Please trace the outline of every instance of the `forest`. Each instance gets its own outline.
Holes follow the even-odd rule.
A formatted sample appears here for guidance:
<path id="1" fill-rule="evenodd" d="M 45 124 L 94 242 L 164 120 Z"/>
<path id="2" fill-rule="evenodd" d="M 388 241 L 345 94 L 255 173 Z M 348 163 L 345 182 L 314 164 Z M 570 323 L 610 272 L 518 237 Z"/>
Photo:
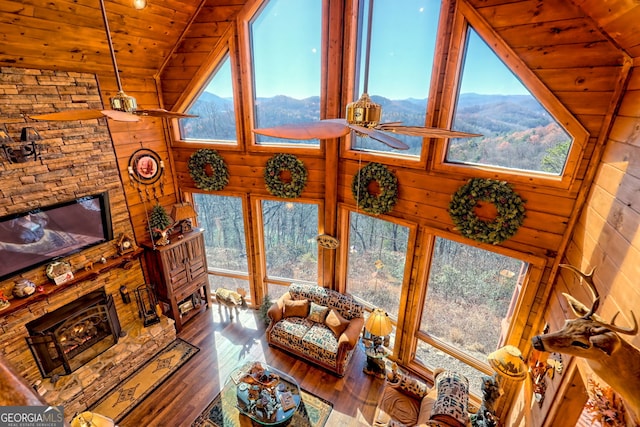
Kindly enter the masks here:
<path id="1" fill-rule="evenodd" d="M 450 140 L 447 161 L 492 165 L 506 168 L 542 172 L 557 175 L 562 173 L 571 142 L 571 137 L 531 95 L 481 95 L 470 93 L 460 95 L 455 115 L 453 128 L 460 131 L 479 133 L 482 137 Z M 211 140 L 236 141 L 236 124 L 232 100 L 204 92 L 188 112 L 200 117 L 182 120 L 182 136 L 188 140 Z M 301 123 L 315 121 L 319 118 L 320 102 L 318 96 L 299 100 L 284 96 L 258 99 L 255 106 L 257 127 L 270 127 L 286 123 Z M 383 107 L 383 122 L 399 121 L 407 125 L 425 125 L 426 99 L 391 100 L 373 95 L 373 100 Z M 376 141 L 358 137 L 354 147 L 367 150 L 386 151 L 390 149 Z M 421 138 L 397 135 L 411 147 L 404 154 L 418 156 L 423 142 Z M 259 136 L 258 141 L 264 143 L 275 139 Z M 293 145 L 301 141 L 287 141 Z"/>

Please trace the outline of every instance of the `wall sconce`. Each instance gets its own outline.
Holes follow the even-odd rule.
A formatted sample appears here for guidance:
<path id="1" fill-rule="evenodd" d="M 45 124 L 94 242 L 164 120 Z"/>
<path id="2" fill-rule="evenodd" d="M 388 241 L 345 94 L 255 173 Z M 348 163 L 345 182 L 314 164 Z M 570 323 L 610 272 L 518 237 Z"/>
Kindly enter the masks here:
<path id="1" fill-rule="evenodd" d="M 0 130 L 0 147 L 4 156 L 9 163 L 23 163 L 29 161 L 35 161 L 41 158 L 41 150 L 42 146 L 36 142 L 41 140 L 41 137 L 35 128 L 31 127 L 26 127 L 22 128 L 21 137 L 21 146 L 14 148 L 15 147 L 13 139 L 8 133 L 6 126 L 4 124 Z"/>
<path id="2" fill-rule="evenodd" d="M 547 374 L 552 379 L 555 372 L 561 375 L 563 368 L 562 359 L 560 354 L 554 353 L 544 361 L 543 352 L 534 350 L 528 364 L 517 347 L 510 345 L 506 345 L 489 354 L 488 359 L 490 365 L 501 376 L 517 381 L 525 381 L 529 375 L 533 385 L 533 395 L 540 408 L 543 404 L 547 386 L 545 378 Z"/>

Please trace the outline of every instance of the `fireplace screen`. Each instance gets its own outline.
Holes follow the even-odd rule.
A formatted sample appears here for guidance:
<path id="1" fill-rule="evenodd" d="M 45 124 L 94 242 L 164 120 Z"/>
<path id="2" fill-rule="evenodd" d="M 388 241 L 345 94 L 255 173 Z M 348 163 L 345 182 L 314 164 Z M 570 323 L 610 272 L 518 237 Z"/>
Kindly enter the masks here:
<path id="1" fill-rule="evenodd" d="M 106 294 L 104 290 L 99 290 L 90 293 L 26 325 L 30 335 L 27 341 L 43 377 L 68 374 L 74 371 L 116 343 L 121 333 L 121 329 L 112 296 Z"/>

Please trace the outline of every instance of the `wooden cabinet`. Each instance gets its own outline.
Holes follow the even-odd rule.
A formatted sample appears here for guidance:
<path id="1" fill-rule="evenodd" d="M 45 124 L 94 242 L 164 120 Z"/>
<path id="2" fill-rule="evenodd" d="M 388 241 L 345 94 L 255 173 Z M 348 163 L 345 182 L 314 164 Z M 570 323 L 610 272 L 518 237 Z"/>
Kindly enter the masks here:
<path id="1" fill-rule="evenodd" d="M 195 315 L 207 309 L 211 304 L 203 231 L 199 229 L 195 229 L 189 233 L 185 233 L 181 239 L 174 235 L 169 245 L 153 247 L 150 243 L 142 244 L 145 248 L 145 259 L 150 283 L 155 287 L 159 301 L 163 308 L 163 312 L 174 320 L 177 332 L 180 332 L 184 324 Z"/>

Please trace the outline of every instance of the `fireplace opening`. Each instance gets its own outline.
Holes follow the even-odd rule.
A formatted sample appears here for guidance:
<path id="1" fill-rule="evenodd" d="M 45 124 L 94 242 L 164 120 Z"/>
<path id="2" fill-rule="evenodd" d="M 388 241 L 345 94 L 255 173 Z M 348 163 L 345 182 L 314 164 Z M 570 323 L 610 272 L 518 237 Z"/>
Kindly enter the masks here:
<path id="1" fill-rule="evenodd" d="M 69 374 L 85 364 L 118 342 L 121 332 L 121 328 L 112 295 L 107 295 L 104 289 L 100 289 L 87 294 L 72 302 L 27 324 L 29 335 L 26 339 L 31 351 L 43 377 L 52 377 Z"/>

